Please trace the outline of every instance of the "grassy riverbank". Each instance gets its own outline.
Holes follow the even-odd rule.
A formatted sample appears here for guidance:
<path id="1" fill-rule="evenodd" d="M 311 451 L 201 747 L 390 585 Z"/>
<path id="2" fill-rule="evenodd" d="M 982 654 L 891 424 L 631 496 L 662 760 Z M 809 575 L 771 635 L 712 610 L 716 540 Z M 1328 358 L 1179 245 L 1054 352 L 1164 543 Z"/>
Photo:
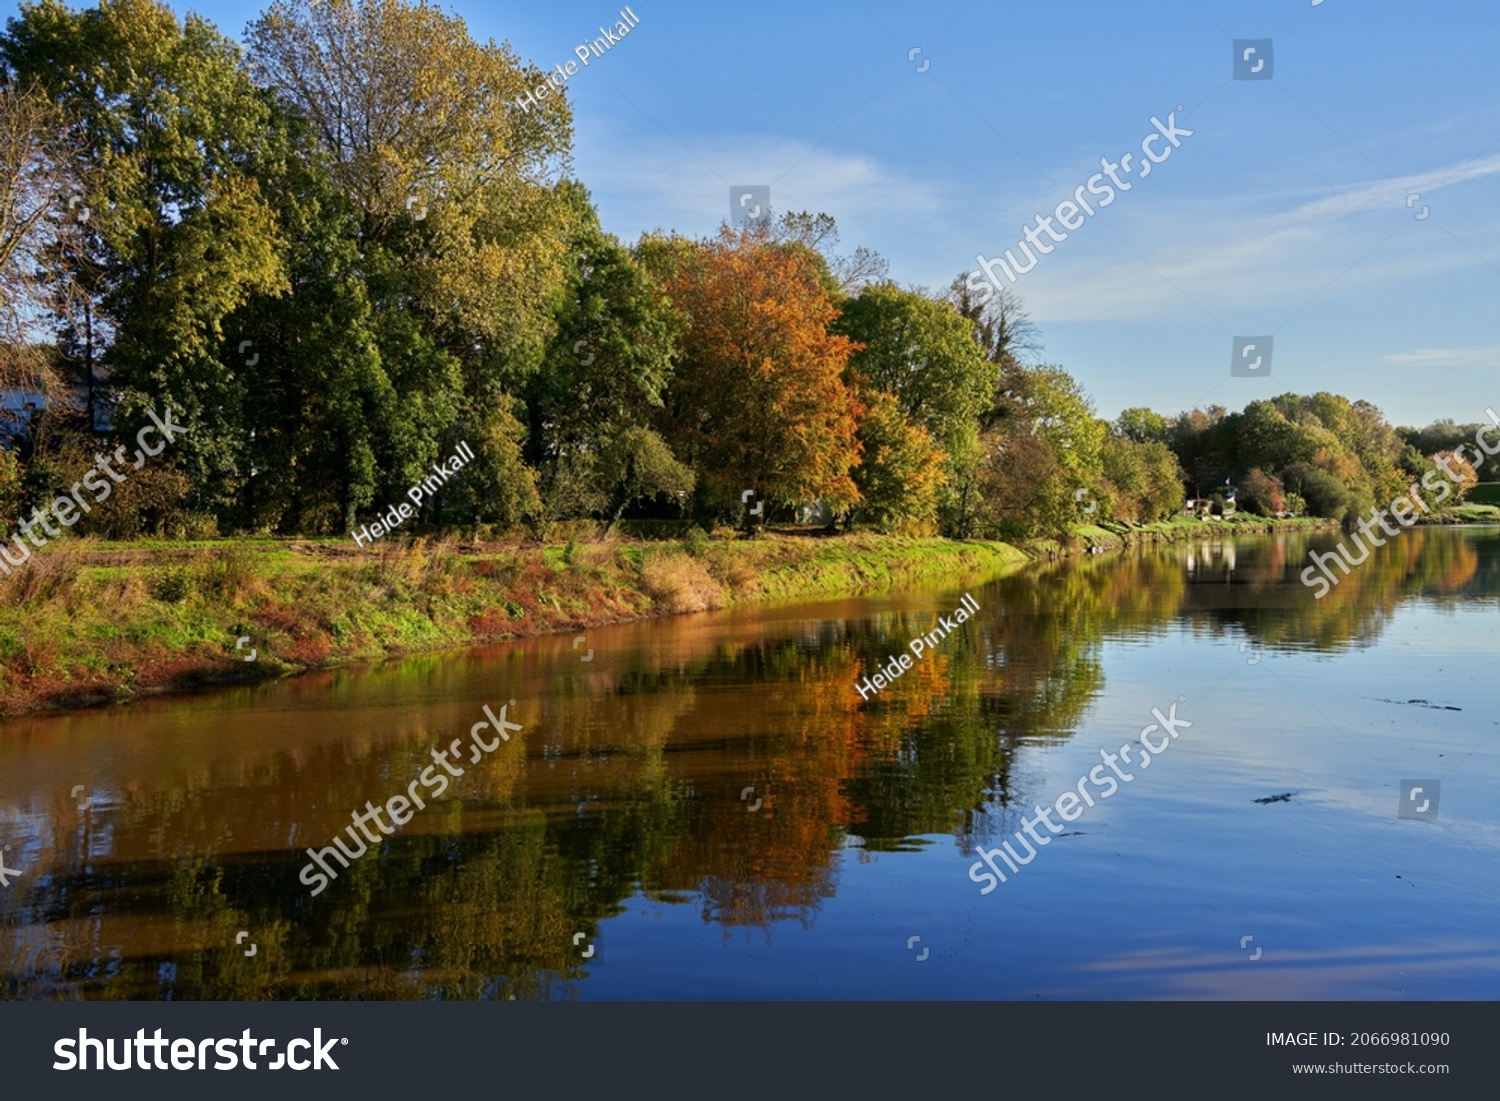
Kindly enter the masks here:
<path id="1" fill-rule="evenodd" d="M 1079 546 L 1112 550 L 1140 543 L 1168 543 L 1220 536 L 1269 534 L 1274 532 L 1336 530 L 1338 522 L 1319 518 L 1270 519 L 1246 513 L 1208 519 L 1181 516 L 1148 524 L 1133 524 L 1111 521 L 1076 526 L 1072 531 L 1072 543 L 1066 545 L 1050 539 L 1027 544 L 1027 549 L 1038 554 L 1066 553 Z"/>
<path id="2" fill-rule="evenodd" d="M 684 612 L 715 609 L 765 600 L 852 593 L 942 581 L 995 576 L 1025 564 L 1026 554 L 1006 544 L 854 535 L 829 539 L 772 535 L 754 540 L 709 541 L 644 542 L 626 539 L 548 546 L 422 540 L 353 551 L 348 543 L 265 540 L 110 544 L 79 540 L 48 548 L 0 585 L 0 711 L 10 713 L 128 698 L 143 692 L 265 678 L 306 669 Z"/>
<path id="3" fill-rule="evenodd" d="M 113 543 L 77 539 L 49 547 L 0 585 L 0 714 L 126 699 L 147 692 L 270 678 L 309 669 L 685 612 L 718 609 L 760 601 L 846 594 L 998 576 L 1030 560 L 1097 547 L 1329 526 L 1327 521 L 1269 521 L 1248 517 L 1209 521 L 1181 518 L 1144 527 L 1111 523 L 1075 529 L 1072 543 L 1042 542 L 1019 548 L 999 542 L 963 542 L 857 534 L 824 538 L 773 533 L 757 539 L 644 541 L 626 538 L 548 545 L 422 539 L 356 550 L 347 540 L 316 541 L 260 539 Z"/>

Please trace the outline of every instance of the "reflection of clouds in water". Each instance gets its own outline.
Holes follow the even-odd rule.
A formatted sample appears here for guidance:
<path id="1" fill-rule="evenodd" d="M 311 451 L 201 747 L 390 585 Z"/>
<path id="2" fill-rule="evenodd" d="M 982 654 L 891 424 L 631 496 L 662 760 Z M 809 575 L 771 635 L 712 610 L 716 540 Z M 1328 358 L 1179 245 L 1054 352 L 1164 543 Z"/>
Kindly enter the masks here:
<path id="1" fill-rule="evenodd" d="M 1241 1000 L 1335 1000 L 1424 996 L 1423 989 L 1493 988 L 1500 979 L 1500 949 L 1492 942 L 1451 938 L 1409 942 L 1302 947 L 1292 939 L 1256 936 L 1255 944 L 1264 948 L 1262 959 L 1251 962 L 1232 934 L 1224 936 L 1224 950 L 1196 950 L 1179 946 L 1142 950 L 1076 964 L 1073 970 L 1088 976 L 1087 984 L 1070 984 L 1064 976 L 1049 997 L 1198 998 Z"/>

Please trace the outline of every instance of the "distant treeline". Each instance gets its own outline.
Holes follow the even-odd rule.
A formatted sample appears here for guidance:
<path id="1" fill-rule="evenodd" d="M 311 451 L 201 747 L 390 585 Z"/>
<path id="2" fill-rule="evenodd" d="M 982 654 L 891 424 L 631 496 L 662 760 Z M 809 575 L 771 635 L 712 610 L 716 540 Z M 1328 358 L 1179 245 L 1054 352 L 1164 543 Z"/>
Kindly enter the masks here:
<path id="1" fill-rule="evenodd" d="M 832 217 L 789 212 L 758 228 L 697 240 L 657 231 L 628 246 L 603 231 L 587 190 L 570 176 L 571 113 L 561 94 L 521 111 L 512 101 L 544 76 L 505 45 L 475 43 L 459 18 L 399 0 L 277 2 L 248 28 L 243 49 L 204 20 L 147 0 L 120 0 L 82 11 L 46 0 L 21 6 L 0 43 L 0 377 L 14 405 L 31 393 L 46 397 L 0 453 L 0 516 L 8 525 L 73 484 L 111 437 L 131 438 L 152 412 L 169 410 L 190 432 L 77 529 L 105 534 L 348 531 L 428 475 L 430 466 L 465 441 L 476 459 L 423 505 L 419 521 L 544 534 L 561 520 L 690 517 L 704 526 L 758 516 L 963 537 L 1052 535 L 1087 517 L 1151 522 L 1181 510 L 1185 498 L 1236 489 L 1240 508 L 1345 517 L 1397 496 L 1465 433 L 1452 424 L 1398 434 L 1372 406 L 1322 393 L 1165 417 L 1139 409 L 1106 424 L 1065 370 L 1038 362 L 1037 333 L 1011 294 L 976 301 L 961 277 L 940 293 L 896 286 L 879 257 L 862 248 L 840 256 Z"/>

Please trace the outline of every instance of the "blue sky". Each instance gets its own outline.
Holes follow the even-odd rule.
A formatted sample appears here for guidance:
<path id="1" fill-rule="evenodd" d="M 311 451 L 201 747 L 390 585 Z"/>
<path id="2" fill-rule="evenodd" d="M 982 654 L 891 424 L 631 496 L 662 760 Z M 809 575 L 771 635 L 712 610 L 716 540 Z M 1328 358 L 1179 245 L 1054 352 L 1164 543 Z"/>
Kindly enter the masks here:
<path id="1" fill-rule="evenodd" d="M 1500 212 L 1500 71 L 1494 63 L 1500 19 L 1492 2 L 1453 0 L 1440 6 L 1377 0 L 1151 0 L 1128 4 L 1055 0 L 705 4 L 646 0 L 630 4 L 641 25 L 566 84 L 576 115 L 574 171 L 592 190 L 606 228 L 628 241 L 656 227 L 705 236 L 728 215 L 730 185 L 769 184 L 774 209 L 827 211 L 838 219 L 845 249 L 865 244 L 888 258 L 896 282 L 937 287 L 1018 242 L 1023 225 L 1068 197 L 1109 159 L 1138 150 L 1154 116 L 1195 132 L 1165 161 L 1059 245 L 1016 285 L 1045 339 L 1045 358 L 1069 369 L 1108 417 L 1133 404 L 1170 412 L 1212 402 L 1236 409 L 1255 397 L 1329 390 L 1374 402 L 1396 423 L 1482 419 L 1486 406 L 1500 407 Z M 617 18 L 618 6 L 574 0 L 464 0 L 452 5 L 477 37 L 509 41 L 522 57 L 548 69 Z M 1275 335 L 1270 379 L 1228 376 L 1234 336 Z M 1273 79 L 1231 80 L 1232 39 L 1272 39 Z M 214 0 L 192 6 L 237 38 L 262 5 Z"/>

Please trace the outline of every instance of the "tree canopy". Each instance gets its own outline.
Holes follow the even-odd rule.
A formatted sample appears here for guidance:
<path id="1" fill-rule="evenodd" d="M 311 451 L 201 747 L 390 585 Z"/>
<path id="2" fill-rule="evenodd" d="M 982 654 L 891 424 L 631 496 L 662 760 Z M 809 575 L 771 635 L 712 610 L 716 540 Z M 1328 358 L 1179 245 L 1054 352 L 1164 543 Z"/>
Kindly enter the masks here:
<path id="1" fill-rule="evenodd" d="M 827 212 L 784 212 L 767 227 L 695 238 L 659 231 L 627 244 L 606 231 L 585 185 L 571 176 L 572 116 L 565 88 L 519 111 L 514 100 L 546 75 L 504 43 L 475 41 L 460 17 L 410 0 L 276 0 L 249 28 L 244 49 L 199 15 L 178 16 L 160 0 L 114 0 L 75 10 L 59 0 L 28 0 L 0 37 L 0 383 L 45 391 L 53 402 L 0 469 L 0 505 L 12 512 L 72 481 L 69 462 L 168 409 L 189 430 L 131 516 L 100 524 L 121 532 L 174 522 L 201 530 L 322 534 L 350 530 L 432 475 L 432 467 L 467 442 L 475 460 L 421 499 L 418 525 L 473 525 L 536 534 L 561 521 L 789 519 L 808 506 L 846 525 L 960 536 L 1054 537 L 1085 518 L 1141 523 L 1172 515 L 1184 498 L 1238 487 L 1247 508 L 1348 518 L 1398 494 L 1472 433 L 1451 423 L 1397 431 L 1369 404 L 1322 392 L 1170 414 L 1135 407 L 1107 425 L 1063 367 L 1041 362 L 1041 335 L 1014 290 L 977 300 L 963 278 L 937 293 L 895 284 L 883 257 L 863 246 L 840 252 L 838 223 Z"/>

